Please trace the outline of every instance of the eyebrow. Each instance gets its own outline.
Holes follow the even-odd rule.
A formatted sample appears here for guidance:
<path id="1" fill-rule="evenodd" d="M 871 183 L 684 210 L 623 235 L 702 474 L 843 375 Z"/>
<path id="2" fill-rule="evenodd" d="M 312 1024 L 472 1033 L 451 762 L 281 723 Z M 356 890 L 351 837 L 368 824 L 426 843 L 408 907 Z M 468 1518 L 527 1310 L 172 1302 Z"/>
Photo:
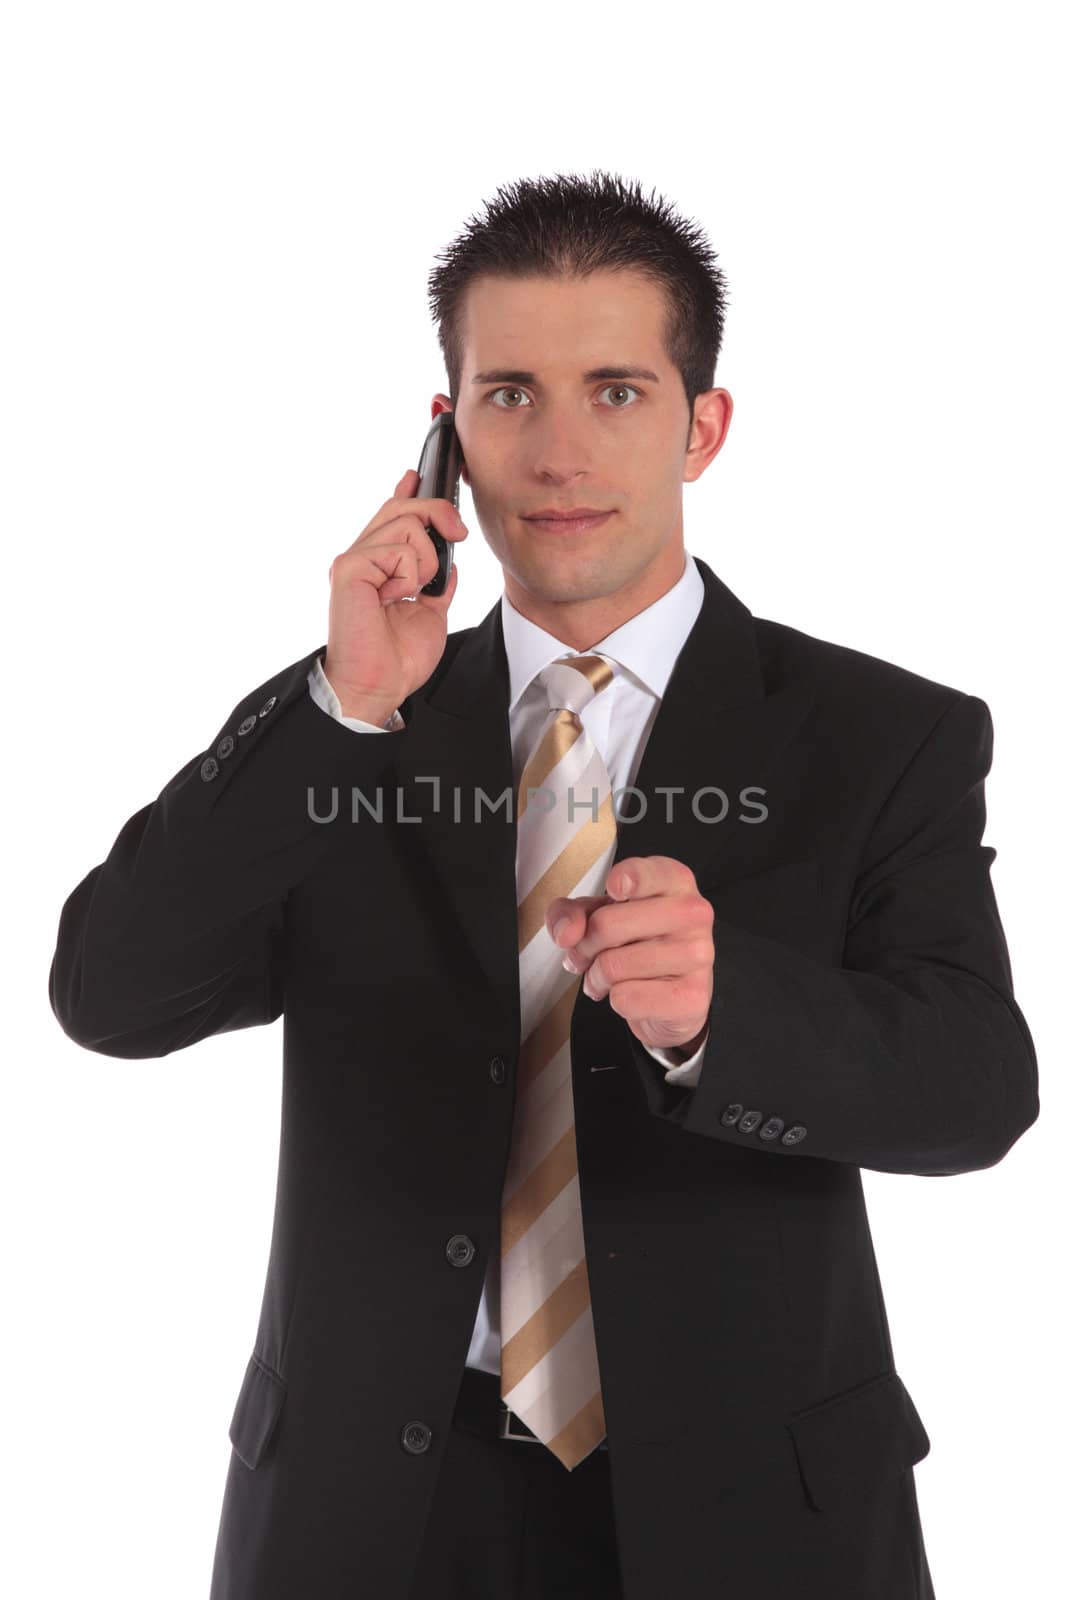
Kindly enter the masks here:
<path id="1" fill-rule="evenodd" d="M 631 365 L 610 365 L 587 370 L 582 376 L 585 383 L 600 380 L 615 380 L 637 378 L 653 382 L 659 382 L 658 375 L 649 369 Z M 506 383 L 536 384 L 537 379 L 532 371 L 514 369 L 492 368 L 474 374 L 471 383 Z"/>

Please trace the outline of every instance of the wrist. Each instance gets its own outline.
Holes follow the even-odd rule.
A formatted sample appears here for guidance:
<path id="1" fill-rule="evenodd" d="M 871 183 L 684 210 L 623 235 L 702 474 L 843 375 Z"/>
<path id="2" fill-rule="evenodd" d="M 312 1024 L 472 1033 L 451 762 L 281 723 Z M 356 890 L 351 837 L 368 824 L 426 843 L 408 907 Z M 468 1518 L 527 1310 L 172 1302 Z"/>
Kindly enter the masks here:
<path id="1" fill-rule="evenodd" d="M 398 708 L 395 702 L 389 703 L 381 697 L 368 696 L 357 691 L 349 691 L 343 683 L 329 676 L 326 659 L 320 661 L 322 675 L 337 701 L 342 716 L 369 722 L 384 728 L 390 721 Z"/>
<path id="2" fill-rule="evenodd" d="M 339 696 L 342 717 L 352 718 L 371 723 L 383 729 L 389 726 L 393 720 L 397 708 L 392 708 L 384 711 L 377 707 L 371 707 L 360 701 L 347 702 Z"/>
<path id="3" fill-rule="evenodd" d="M 362 701 L 341 701 L 341 717 L 355 717 L 360 722 L 373 722 L 376 728 L 387 728 L 397 714 L 397 707 L 391 710 L 383 710 L 379 707 L 366 706 Z"/>

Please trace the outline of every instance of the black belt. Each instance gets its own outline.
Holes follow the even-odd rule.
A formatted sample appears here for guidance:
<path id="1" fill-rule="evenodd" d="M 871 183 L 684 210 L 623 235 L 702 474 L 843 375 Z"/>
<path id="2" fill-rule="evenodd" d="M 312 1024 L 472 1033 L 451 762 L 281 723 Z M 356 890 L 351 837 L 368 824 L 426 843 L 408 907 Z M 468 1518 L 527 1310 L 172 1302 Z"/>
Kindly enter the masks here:
<path id="1" fill-rule="evenodd" d="M 489 1440 L 501 1439 L 532 1443 L 546 1449 L 545 1445 L 501 1399 L 500 1376 L 477 1368 L 465 1367 L 456 1403 L 453 1422 Z M 609 1447 L 606 1437 L 596 1448 L 603 1451 Z"/>

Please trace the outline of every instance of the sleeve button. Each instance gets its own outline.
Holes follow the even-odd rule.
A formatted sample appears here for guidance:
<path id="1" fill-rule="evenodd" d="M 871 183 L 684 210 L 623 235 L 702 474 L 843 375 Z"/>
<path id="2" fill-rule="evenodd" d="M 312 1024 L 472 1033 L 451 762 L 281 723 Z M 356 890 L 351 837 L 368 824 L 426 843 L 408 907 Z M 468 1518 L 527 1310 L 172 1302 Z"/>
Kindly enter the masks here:
<path id="1" fill-rule="evenodd" d="M 432 1430 L 424 1423 L 420 1421 L 411 1421 L 404 1426 L 401 1437 L 403 1448 L 410 1453 L 417 1454 L 423 1453 L 429 1449 L 432 1438 Z"/>

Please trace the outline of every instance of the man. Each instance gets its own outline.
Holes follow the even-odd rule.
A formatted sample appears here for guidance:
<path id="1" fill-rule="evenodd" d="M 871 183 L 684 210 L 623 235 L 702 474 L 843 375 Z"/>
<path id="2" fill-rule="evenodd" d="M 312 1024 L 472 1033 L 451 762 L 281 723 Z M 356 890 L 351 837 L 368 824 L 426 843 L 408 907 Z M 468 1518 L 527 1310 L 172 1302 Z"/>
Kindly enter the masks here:
<path id="1" fill-rule="evenodd" d="M 504 572 L 504 595 L 477 627 L 446 633 L 458 562 L 441 597 L 422 592 L 438 564 L 427 526 L 459 543 L 467 532 L 447 501 L 417 498 L 411 471 L 331 569 L 329 640 L 241 699 L 208 743 L 126 827 L 63 908 L 49 991 L 59 1023 L 83 1047 L 122 1057 L 158 1057 L 223 1031 L 286 1019 L 279 1191 L 262 1313 L 235 1407 L 212 1600 L 371 1595 L 377 1600 L 580 1594 L 646 1600 L 932 1597 L 912 1473 L 930 1441 L 893 1358 L 859 1169 L 944 1176 L 994 1165 L 1038 1116 L 1036 1051 L 1015 996 L 983 838 L 993 727 L 983 700 L 753 614 L 683 542 L 681 485 L 697 480 L 726 440 L 733 402 L 713 381 L 725 288 L 707 247 L 662 207 L 604 175 L 517 184 L 455 245 L 432 281 L 450 387 L 431 407 L 451 411 L 481 529 Z"/>

